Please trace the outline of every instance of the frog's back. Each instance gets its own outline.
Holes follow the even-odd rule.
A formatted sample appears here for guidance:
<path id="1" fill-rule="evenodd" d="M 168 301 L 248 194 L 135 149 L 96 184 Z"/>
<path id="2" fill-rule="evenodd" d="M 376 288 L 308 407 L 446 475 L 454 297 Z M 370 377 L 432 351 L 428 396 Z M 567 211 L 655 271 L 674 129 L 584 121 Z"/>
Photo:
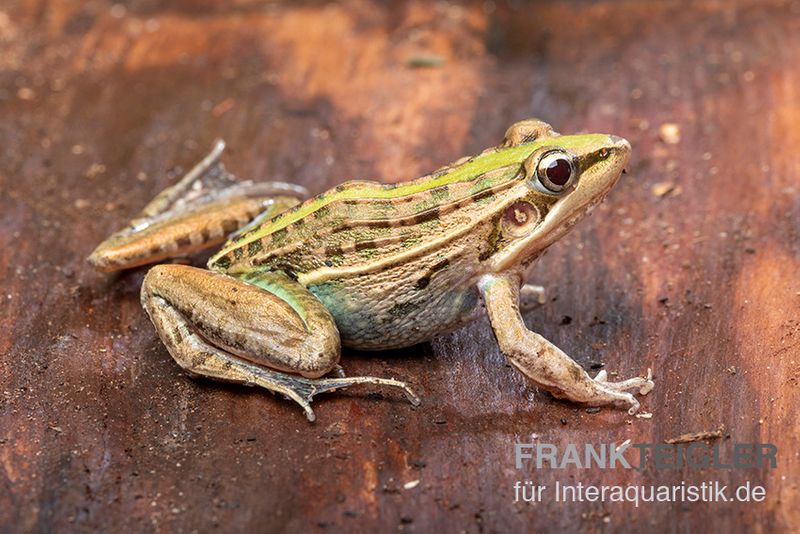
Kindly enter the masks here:
<path id="1" fill-rule="evenodd" d="M 452 232 L 464 230 L 472 222 L 478 223 L 497 208 L 493 203 L 502 201 L 499 193 L 515 185 L 520 163 L 532 150 L 523 146 L 518 149 L 499 151 L 492 149 L 472 158 L 466 158 L 416 180 L 395 184 L 383 184 L 365 181 L 347 182 L 302 203 L 229 242 L 209 262 L 209 269 L 235 274 L 263 270 L 281 269 L 301 280 L 340 275 L 331 271 L 375 266 L 377 262 L 399 262 L 433 244 L 436 238 L 452 237 Z"/>

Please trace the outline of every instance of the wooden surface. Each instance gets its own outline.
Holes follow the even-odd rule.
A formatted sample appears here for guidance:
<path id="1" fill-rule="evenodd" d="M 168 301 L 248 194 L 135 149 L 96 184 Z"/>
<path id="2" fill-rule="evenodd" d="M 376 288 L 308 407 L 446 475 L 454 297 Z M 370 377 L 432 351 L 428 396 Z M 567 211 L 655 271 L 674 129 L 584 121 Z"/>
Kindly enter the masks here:
<path id="1" fill-rule="evenodd" d="M 0 531 L 96 530 L 165 532 L 225 530 L 345 531 L 352 528 L 429 531 L 696 531 L 713 518 L 715 530 L 787 531 L 800 525 L 798 438 L 800 425 L 800 2 L 628 1 L 487 2 L 457 7 L 438 2 L 291 2 L 135 1 L 117 5 L 93 1 L 6 0 L 0 11 Z M 531 116 L 542 117 L 564 132 L 603 131 L 626 136 L 634 146 L 633 164 L 606 202 L 542 260 L 536 281 L 548 286 L 553 302 L 525 316 L 527 323 L 587 366 L 600 362 L 626 376 L 653 368 L 658 386 L 642 403 L 653 419 L 636 419 L 615 408 L 593 413 L 543 394 L 503 362 L 485 320 L 428 344 L 377 355 L 345 351 L 342 361 L 349 373 L 394 376 L 411 382 L 425 399 L 415 410 L 396 394 L 354 390 L 319 398 L 316 424 L 309 424 L 295 405 L 263 392 L 186 378 L 169 357 L 140 308 L 138 294 L 145 268 L 111 277 L 90 271 L 83 258 L 160 190 L 204 154 L 216 137 L 227 139 L 226 165 L 243 178 L 292 180 L 318 192 L 347 178 L 408 179 L 498 142 L 509 123 Z M 513 443 L 534 440 L 547 443 L 653 442 L 722 426 L 732 442 L 773 442 L 780 450 L 777 470 L 514 470 Z M 541 483 L 672 483 L 708 480 L 766 485 L 767 500 L 756 504 L 513 504 L 513 482 L 528 479 Z M 434 55 L 444 60 L 440 66 L 412 69 L 408 59 Z M 679 143 L 659 134 L 665 122 L 678 125 Z"/>

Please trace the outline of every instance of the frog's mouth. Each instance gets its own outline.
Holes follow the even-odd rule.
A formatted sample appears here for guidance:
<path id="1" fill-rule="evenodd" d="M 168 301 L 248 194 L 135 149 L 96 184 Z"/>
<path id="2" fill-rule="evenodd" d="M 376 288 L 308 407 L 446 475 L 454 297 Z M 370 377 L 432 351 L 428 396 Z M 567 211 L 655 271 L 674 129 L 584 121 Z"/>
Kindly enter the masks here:
<path id="1" fill-rule="evenodd" d="M 619 179 L 629 161 L 631 149 L 629 141 L 609 134 L 607 145 L 602 148 L 611 152 L 606 159 L 594 163 L 582 172 L 576 188 L 555 203 L 539 225 L 529 234 L 512 245 L 501 255 L 495 258 L 493 267 L 496 273 L 519 263 L 521 259 L 534 258 L 569 231 L 575 224 L 589 214 L 605 197 Z"/>

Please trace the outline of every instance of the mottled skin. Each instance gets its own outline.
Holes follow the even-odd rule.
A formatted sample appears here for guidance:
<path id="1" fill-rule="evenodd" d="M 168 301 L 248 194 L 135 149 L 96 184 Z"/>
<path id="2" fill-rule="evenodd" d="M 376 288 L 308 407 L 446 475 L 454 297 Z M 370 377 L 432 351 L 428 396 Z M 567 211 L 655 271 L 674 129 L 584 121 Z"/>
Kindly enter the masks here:
<path id="1" fill-rule="evenodd" d="M 214 153 L 178 185 L 159 195 L 131 225 L 102 244 L 89 259 L 100 268 L 111 270 L 184 254 L 211 242 L 211 237 L 244 226 L 260 205 L 266 211 L 232 237 L 208 263 L 209 271 L 181 265 L 157 265 L 145 276 L 141 302 L 175 361 L 191 373 L 229 381 L 257 384 L 301 403 L 311 420 L 310 398 L 318 392 L 360 383 L 377 383 L 403 388 L 412 402 L 419 402 L 411 390 L 401 382 L 373 377 L 319 378 L 338 368 L 340 345 L 373 351 L 417 344 L 470 322 L 486 309 L 500 348 L 516 368 L 556 396 L 595 405 L 624 402 L 633 414 L 640 405 L 628 389 L 647 393 L 653 385 L 649 377 L 609 383 L 604 372 L 593 379 L 561 350 L 524 326 L 519 311 L 520 301 L 542 301 L 542 289 L 524 284 L 534 260 L 604 198 L 627 164 L 631 147 L 624 139 L 600 134 L 561 136 L 541 121 L 529 120 L 511 126 L 502 144 L 413 181 L 389 185 L 363 181 L 349 182 L 299 204 L 290 195 L 301 192 L 286 184 L 238 183 L 223 170 Z"/>

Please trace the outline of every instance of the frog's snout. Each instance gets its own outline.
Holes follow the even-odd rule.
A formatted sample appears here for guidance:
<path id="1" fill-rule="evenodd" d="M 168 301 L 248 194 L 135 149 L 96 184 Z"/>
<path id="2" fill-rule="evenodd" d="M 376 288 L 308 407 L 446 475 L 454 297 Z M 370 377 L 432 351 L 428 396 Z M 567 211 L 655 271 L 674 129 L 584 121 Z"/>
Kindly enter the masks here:
<path id="1" fill-rule="evenodd" d="M 630 143 L 627 139 L 614 135 L 609 135 L 609 140 L 615 152 L 619 154 L 621 161 L 621 171 L 624 172 L 629 161 L 632 148 Z"/>
<path id="2" fill-rule="evenodd" d="M 626 139 L 615 135 L 608 135 L 609 142 L 611 150 L 614 155 L 614 159 L 617 177 L 626 172 L 626 168 L 629 162 L 632 149 L 630 142 Z"/>
<path id="3" fill-rule="evenodd" d="M 620 149 L 629 153 L 631 150 L 631 146 L 629 142 L 624 138 L 614 135 L 609 135 L 609 139 L 616 148 Z"/>

